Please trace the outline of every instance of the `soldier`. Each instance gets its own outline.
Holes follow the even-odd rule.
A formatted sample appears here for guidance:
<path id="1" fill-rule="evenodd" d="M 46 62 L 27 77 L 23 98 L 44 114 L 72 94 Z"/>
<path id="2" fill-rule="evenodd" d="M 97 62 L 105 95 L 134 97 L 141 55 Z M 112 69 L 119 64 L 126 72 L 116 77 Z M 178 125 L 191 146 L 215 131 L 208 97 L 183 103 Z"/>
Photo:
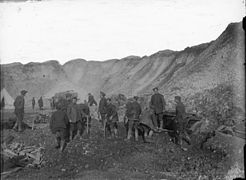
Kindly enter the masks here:
<path id="1" fill-rule="evenodd" d="M 24 90 L 22 90 L 21 93 L 21 95 L 17 96 L 14 102 L 15 111 L 14 111 L 17 118 L 17 120 L 13 128 L 15 130 L 17 130 L 17 126 L 18 127 L 18 131 L 21 132 L 22 130 L 22 123 L 24 116 L 24 107 L 25 101 L 24 97 L 28 91 Z"/>
<path id="2" fill-rule="evenodd" d="M 72 102 L 68 105 L 67 110 L 67 114 L 69 121 L 70 130 L 69 131 L 70 138 L 68 139 L 73 140 L 77 132 L 77 124 L 80 119 L 80 112 L 78 110 L 77 101 L 77 97 L 73 97 L 72 100 Z"/>
<path id="3" fill-rule="evenodd" d="M 84 103 L 82 104 L 78 104 L 78 109 L 81 115 L 79 120 L 78 123 L 78 132 L 80 136 L 82 136 L 86 126 L 87 135 L 89 136 L 90 134 L 91 123 L 90 110 L 88 105 L 86 104 L 88 103 Z"/>
<path id="4" fill-rule="evenodd" d="M 144 137 L 147 138 L 145 137 L 151 138 L 154 132 L 155 127 L 153 121 L 153 110 L 151 109 L 146 108 L 146 109 L 141 116 L 141 117 L 140 119 L 142 120 L 139 122 L 145 126 L 143 126 L 144 130 Z"/>
<path id="5" fill-rule="evenodd" d="M 43 102 L 42 95 L 38 101 L 40 111 L 41 109 L 42 111 L 43 106 Z"/>
<path id="6" fill-rule="evenodd" d="M 131 140 L 130 139 L 132 135 L 132 129 L 134 130 L 135 134 L 135 140 L 138 141 L 138 126 L 140 118 L 141 111 L 141 107 L 137 100 L 138 100 L 138 97 L 136 96 L 133 97 L 134 101 L 127 104 L 126 107 L 126 116 L 128 120 L 128 125 L 127 140 Z"/>
<path id="7" fill-rule="evenodd" d="M 54 112 L 51 117 L 50 126 L 51 132 L 56 135 L 57 146 L 55 148 L 59 149 L 60 147 L 60 151 L 63 152 L 65 148 L 66 144 L 66 142 L 68 139 L 68 133 L 69 121 L 67 116 L 65 112 L 61 110 L 62 106 L 61 103 L 57 103 L 56 108 L 58 110 Z"/>
<path id="8" fill-rule="evenodd" d="M 35 98 L 33 96 L 32 101 L 32 108 L 34 111 L 35 105 Z"/>
<path id="9" fill-rule="evenodd" d="M 4 109 L 5 105 L 5 99 L 6 98 L 2 97 L 1 102 L 1 109 Z"/>
<path id="10" fill-rule="evenodd" d="M 182 147 L 182 141 L 183 139 L 190 144 L 190 139 L 186 131 L 186 127 L 187 123 L 185 117 L 186 113 L 185 111 L 185 107 L 183 103 L 181 101 L 181 97 L 179 96 L 175 96 L 174 100 L 176 104 L 176 110 L 175 127 L 174 126 L 175 134 L 175 139 L 176 143 L 180 145 L 182 149 L 182 150 L 187 151 L 187 148 Z"/>
<path id="11" fill-rule="evenodd" d="M 105 129 L 106 121 L 107 105 L 107 101 L 105 97 L 107 95 L 103 92 L 100 92 L 100 98 L 101 98 L 99 103 L 99 107 L 98 111 L 99 111 L 98 113 L 100 117 L 101 118 L 99 118 L 102 124 L 103 129 Z"/>
<path id="12" fill-rule="evenodd" d="M 97 106 L 97 102 L 95 101 L 94 97 L 90 92 L 88 95 L 88 102 L 89 106 L 93 106 L 93 105 Z"/>
<path id="13" fill-rule="evenodd" d="M 118 116 L 117 110 L 115 105 L 112 104 L 111 98 L 108 98 L 107 101 L 108 104 L 107 109 L 107 117 L 106 128 L 109 132 L 112 138 L 113 137 L 118 137 L 118 127 L 117 122 L 119 121 Z M 112 131 L 113 129 L 113 133 L 112 135 Z"/>
<path id="14" fill-rule="evenodd" d="M 165 109 L 166 101 L 165 103 L 164 96 L 158 92 L 158 88 L 156 86 L 153 90 L 154 94 L 151 96 L 150 107 L 153 111 L 153 115 L 155 127 L 156 128 L 162 129 L 163 127 L 163 112 Z"/>
<path id="15" fill-rule="evenodd" d="M 97 112 L 97 103 L 94 98 L 94 97 L 90 92 L 88 95 L 88 103 L 90 110 L 91 116 L 94 120 L 95 119 L 98 117 Z"/>

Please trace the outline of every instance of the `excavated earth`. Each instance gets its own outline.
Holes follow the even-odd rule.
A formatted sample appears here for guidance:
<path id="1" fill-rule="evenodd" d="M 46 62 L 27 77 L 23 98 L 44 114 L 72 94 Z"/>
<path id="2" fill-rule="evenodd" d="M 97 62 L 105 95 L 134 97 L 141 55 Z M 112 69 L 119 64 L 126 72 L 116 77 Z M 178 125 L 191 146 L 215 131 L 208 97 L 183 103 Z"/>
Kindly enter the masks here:
<path id="1" fill-rule="evenodd" d="M 85 134 L 82 139 L 76 138 L 70 143 L 62 154 L 55 149 L 55 137 L 51 134 L 48 124 L 38 125 L 35 130 L 27 129 L 21 133 L 16 132 L 8 129 L 3 129 L 2 134 L 3 138 L 9 135 L 15 136 L 13 142 L 18 142 L 30 145 L 42 146 L 45 148 L 44 155 L 44 165 L 40 168 L 30 168 L 26 167 L 19 171 L 6 176 L 4 179 L 99 179 L 168 179 L 172 180 L 179 179 L 230 179 L 243 176 L 243 170 L 239 167 L 243 167 L 243 155 L 242 148 L 244 140 L 232 137 L 227 139 L 217 134 L 211 141 L 209 139 L 205 144 L 204 148 L 200 149 L 197 139 L 201 136 L 191 136 L 192 141 L 192 145 L 184 145 L 189 149 L 186 152 L 181 150 L 178 146 L 171 142 L 168 134 L 164 133 L 154 134 L 154 137 L 147 144 L 142 141 L 136 142 L 133 140 L 130 142 L 123 141 L 126 135 L 124 127 L 122 123 L 119 124 L 120 137 L 116 139 L 105 139 L 99 122 L 96 120 L 92 120 L 92 132 L 89 139 Z M 24 120 L 26 124 L 31 124 L 32 119 L 36 113 L 31 112 L 26 112 Z M 232 151 L 226 151 L 222 149 L 224 148 L 212 146 L 215 141 L 222 142 L 227 145 L 227 150 L 230 149 Z M 8 118 L 14 114 L 11 112 L 6 112 L 3 117 Z M 237 146 L 233 142 L 238 141 Z"/>

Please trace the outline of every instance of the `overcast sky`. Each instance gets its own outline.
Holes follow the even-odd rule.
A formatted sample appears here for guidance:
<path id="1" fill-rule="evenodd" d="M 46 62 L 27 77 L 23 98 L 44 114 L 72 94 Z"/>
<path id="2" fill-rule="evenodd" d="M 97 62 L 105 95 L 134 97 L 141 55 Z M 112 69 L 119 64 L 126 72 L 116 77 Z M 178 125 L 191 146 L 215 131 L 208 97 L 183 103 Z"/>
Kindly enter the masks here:
<path id="1" fill-rule="evenodd" d="M 119 59 L 131 55 L 135 55 L 139 56 L 150 55 L 158 51 L 167 49 L 176 50 L 182 50 L 187 47 L 211 41 L 217 38 L 230 22 L 240 22 L 245 14 L 245 0 L 48 0 L 36 2 L 32 1 L 13 3 L 0 3 L 0 52 L 1 64 L 16 62 L 28 63 L 29 62 L 41 62 L 49 60 L 57 60 L 62 64 L 72 59 L 79 58 L 101 61 L 115 58 Z"/>

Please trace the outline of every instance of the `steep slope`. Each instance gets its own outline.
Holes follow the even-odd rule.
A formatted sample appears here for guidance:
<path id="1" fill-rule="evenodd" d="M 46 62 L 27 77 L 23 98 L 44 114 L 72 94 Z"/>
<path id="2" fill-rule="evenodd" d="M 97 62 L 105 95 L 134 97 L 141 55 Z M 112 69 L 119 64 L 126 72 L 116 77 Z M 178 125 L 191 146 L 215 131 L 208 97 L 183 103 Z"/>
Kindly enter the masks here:
<path id="1" fill-rule="evenodd" d="M 242 105 L 244 94 L 240 93 L 245 89 L 242 83 L 244 79 L 243 63 L 244 55 L 244 37 L 241 23 L 234 23 L 229 25 L 225 31 L 214 41 L 196 46 L 189 47 L 180 52 L 168 50 L 160 51 L 150 56 L 139 57 L 135 56 L 130 56 L 119 60 L 115 59 L 102 62 L 88 61 L 81 59 L 72 60 L 61 66 L 57 61 L 50 61 L 43 63 L 31 63 L 24 65 L 17 63 L 6 65 L 1 65 L 2 76 L 0 80 L 14 98 L 22 88 L 29 90 L 29 94 L 27 98 L 36 97 L 42 95 L 49 97 L 55 93 L 61 91 L 73 89 L 77 91 L 81 99 L 87 98 L 87 93 L 92 92 L 98 98 L 100 90 L 105 91 L 108 95 L 121 93 L 127 96 L 150 94 L 154 86 L 158 86 L 170 104 L 170 109 L 172 106 L 172 100 L 174 95 L 178 94 L 186 98 L 208 89 L 212 89 L 222 84 L 232 85 L 236 100 Z"/>
<path id="2" fill-rule="evenodd" d="M 46 61 L 48 62 L 40 63 L 29 63 L 25 65 L 19 64 L 21 63 L 15 64 L 3 65 L 1 68 L 1 74 L 2 72 L 1 81 L 2 83 L 10 93 L 13 97 L 17 96 L 22 88 L 28 90 L 28 95 L 27 99 L 29 99 L 33 97 L 43 96 L 44 95 L 48 92 L 60 82 L 63 82 L 68 81 L 67 77 L 58 61 Z"/>

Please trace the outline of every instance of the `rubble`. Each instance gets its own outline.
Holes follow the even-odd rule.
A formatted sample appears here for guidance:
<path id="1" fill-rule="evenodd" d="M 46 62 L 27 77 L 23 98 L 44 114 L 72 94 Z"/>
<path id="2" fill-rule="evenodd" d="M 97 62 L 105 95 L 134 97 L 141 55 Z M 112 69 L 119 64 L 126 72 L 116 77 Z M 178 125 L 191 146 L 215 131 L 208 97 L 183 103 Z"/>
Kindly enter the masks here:
<path id="1" fill-rule="evenodd" d="M 1 153 L 3 157 L 4 161 L 4 166 L 2 169 L 1 175 L 7 175 L 17 171 L 18 170 L 25 167 L 31 167 L 40 168 L 43 164 L 43 152 L 44 148 L 42 147 L 30 146 L 26 146 L 26 145 L 22 143 L 14 142 L 10 144 L 6 144 L 6 142 L 4 142 L 5 146 L 2 146 Z"/>

